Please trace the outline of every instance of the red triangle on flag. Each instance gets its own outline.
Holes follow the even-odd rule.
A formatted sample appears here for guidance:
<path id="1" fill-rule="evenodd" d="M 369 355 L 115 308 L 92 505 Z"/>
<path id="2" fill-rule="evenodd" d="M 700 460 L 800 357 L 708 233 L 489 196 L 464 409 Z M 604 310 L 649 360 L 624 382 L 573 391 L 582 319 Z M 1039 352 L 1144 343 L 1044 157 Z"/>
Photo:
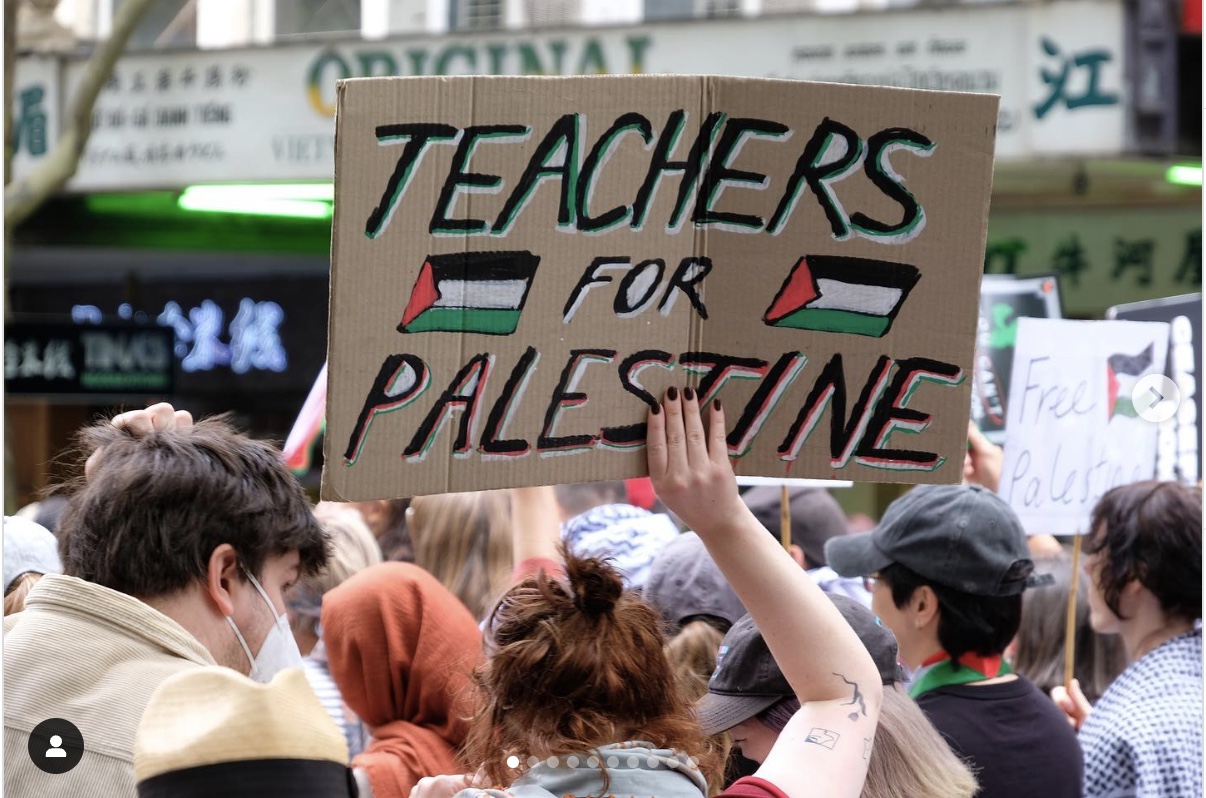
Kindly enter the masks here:
<path id="1" fill-rule="evenodd" d="M 1108 411 L 1107 416 L 1107 420 L 1113 417 L 1120 386 L 1119 382 L 1113 368 L 1107 365 L 1107 405 Z"/>
<path id="2" fill-rule="evenodd" d="M 805 257 L 801 257 L 790 273 L 786 282 L 764 315 L 764 321 L 772 323 L 799 310 L 804 306 L 818 297 L 811 270 Z"/>
<path id="3" fill-rule="evenodd" d="M 422 313 L 432 306 L 439 297 L 439 293 L 435 283 L 432 266 L 429 261 L 425 261 L 412 291 L 411 296 L 405 309 L 400 328 L 405 328 L 410 324 Z"/>

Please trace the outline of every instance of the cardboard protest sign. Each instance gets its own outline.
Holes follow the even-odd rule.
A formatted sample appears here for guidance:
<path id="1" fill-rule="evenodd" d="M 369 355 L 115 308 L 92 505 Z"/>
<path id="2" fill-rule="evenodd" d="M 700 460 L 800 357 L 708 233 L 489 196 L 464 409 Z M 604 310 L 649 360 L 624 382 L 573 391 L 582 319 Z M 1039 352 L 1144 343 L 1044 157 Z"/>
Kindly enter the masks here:
<path id="1" fill-rule="evenodd" d="M 1110 488 L 1153 477 L 1157 426 L 1139 417 L 1133 395 L 1141 378 L 1164 371 L 1168 324 L 1115 321 L 1044 320 L 1023 318 L 1019 321 L 1007 418 L 1007 439 L 999 493 L 1016 510 L 1029 534 L 1084 535 L 1094 503 Z"/>
<path id="2" fill-rule="evenodd" d="M 980 311 L 972 395 L 972 419 L 989 440 L 999 445 L 1004 444 L 1006 409 L 1019 318 L 1062 318 L 1057 280 L 1054 275 L 1022 278 L 986 274 L 981 285 Z"/>
<path id="3" fill-rule="evenodd" d="M 645 473 L 644 414 L 669 385 L 693 385 L 705 403 L 719 397 L 726 407 L 729 450 L 740 474 L 905 482 L 955 482 L 961 477 L 997 107 L 997 97 L 779 81 L 677 76 L 385 78 L 343 81 L 338 94 L 328 405 L 323 496 L 347 500 L 628 477 Z"/>
<path id="4" fill-rule="evenodd" d="M 1180 405 L 1172 417 L 1159 423 L 1156 463 L 1156 478 L 1163 480 L 1176 480 L 1188 485 L 1197 484 L 1201 478 L 1201 393 L 1197 377 L 1201 375 L 1202 359 L 1202 294 L 1190 294 L 1115 306 L 1107 310 L 1107 319 L 1165 322 L 1169 324 L 1170 336 L 1165 373 L 1178 387 Z"/>

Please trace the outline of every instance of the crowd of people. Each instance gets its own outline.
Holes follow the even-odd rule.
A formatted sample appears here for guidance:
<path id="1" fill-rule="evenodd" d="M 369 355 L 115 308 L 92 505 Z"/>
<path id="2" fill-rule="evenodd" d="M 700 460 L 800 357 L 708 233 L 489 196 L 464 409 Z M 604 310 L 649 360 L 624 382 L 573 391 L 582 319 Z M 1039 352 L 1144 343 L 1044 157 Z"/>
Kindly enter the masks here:
<path id="1" fill-rule="evenodd" d="M 122 414 L 80 432 L 81 473 L 62 496 L 4 521 L 4 792 L 14 796 L 491 798 L 638 797 L 848 798 L 1184 797 L 1202 795 L 1201 494 L 1198 488 L 1152 481 L 1119 486 L 1101 497 L 1086 532 L 1076 580 L 1066 541 L 1030 533 L 996 492 L 1001 452 L 971 428 L 962 486 L 917 486 L 892 503 L 873 529 L 847 518 L 831 494 L 821 489 L 792 489 L 787 546 L 780 537 L 780 491 L 739 491 L 727 453 L 724 410 L 718 401 L 702 408 L 692 388 L 670 389 L 647 417 L 650 492 L 616 482 L 313 506 L 273 446 L 241 434 L 220 418 L 201 420 L 165 404 Z M 51 717 L 75 724 L 79 762 L 65 772 L 46 772 L 34 754 L 63 745 L 40 730 Z M 1075 678 L 1065 682 L 1065 615 L 1075 603 Z"/>

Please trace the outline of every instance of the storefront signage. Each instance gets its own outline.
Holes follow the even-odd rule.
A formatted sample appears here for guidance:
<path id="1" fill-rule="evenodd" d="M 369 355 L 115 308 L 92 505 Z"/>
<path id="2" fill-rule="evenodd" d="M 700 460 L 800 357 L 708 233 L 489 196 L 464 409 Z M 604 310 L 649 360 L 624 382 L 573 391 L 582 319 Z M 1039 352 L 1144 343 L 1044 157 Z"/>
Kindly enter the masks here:
<path id="1" fill-rule="evenodd" d="M 661 23 L 624 28 L 433 37 L 245 50 L 136 54 L 122 58 L 100 96 L 93 117 L 94 131 L 71 188 L 82 192 L 179 187 L 201 182 L 331 179 L 333 171 L 333 113 L 336 81 L 354 76 L 482 74 L 545 75 L 666 73 L 764 77 L 999 94 L 1001 98 L 996 155 L 1003 160 L 1052 155 L 1117 155 L 1124 150 L 1123 8 L 1121 3 L 1069 0 L 1054 4 L 837 15 L 805 15 L 735 20 Z M 82 61 L 69 63 L 66 84 L 74 88 L 83 73 Z"/>
<path id="2" fill-rule="evenodd" d="M 41 325 L 16 323 L 5 326 L 4 364 L 5 370 L 5 392 L 11 394 L 77 394 L 170 395 L 174 388 L 173 334 L 171 330 L 158 327 Z"/>

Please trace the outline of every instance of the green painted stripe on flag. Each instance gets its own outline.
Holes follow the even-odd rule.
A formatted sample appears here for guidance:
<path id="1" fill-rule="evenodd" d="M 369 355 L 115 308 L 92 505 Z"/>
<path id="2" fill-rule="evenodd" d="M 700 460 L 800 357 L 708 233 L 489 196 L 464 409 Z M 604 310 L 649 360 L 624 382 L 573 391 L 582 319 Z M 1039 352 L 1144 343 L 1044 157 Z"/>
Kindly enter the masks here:
<path id="1" fill-rule="evenodd" d="M 406 327 L 406 331 L 410 333 L 438 331 L 508 335 L 514 333 L 522 312 L 517 310 L 464 308 L 443 308 L 433 307 L 423 312 Z"/>
<path id="2" fill-rule="evenodd" d="M 828 309 L 804 308 L 792 313 L 775 322 L 773 326 L 818 331 L 853 334 L 874 337 L 883 337 L 892 320 L 886 316 L 873 316 L 847 311 Z"/>
<path id="3" fill-rule="evenodd" d="M 1115 402 L 1113 416 L 1122 416 L 1138 418 L 1139 414 L 1132 401 L 1129 395 L 1124 396 L 1120 393 Z"/>

